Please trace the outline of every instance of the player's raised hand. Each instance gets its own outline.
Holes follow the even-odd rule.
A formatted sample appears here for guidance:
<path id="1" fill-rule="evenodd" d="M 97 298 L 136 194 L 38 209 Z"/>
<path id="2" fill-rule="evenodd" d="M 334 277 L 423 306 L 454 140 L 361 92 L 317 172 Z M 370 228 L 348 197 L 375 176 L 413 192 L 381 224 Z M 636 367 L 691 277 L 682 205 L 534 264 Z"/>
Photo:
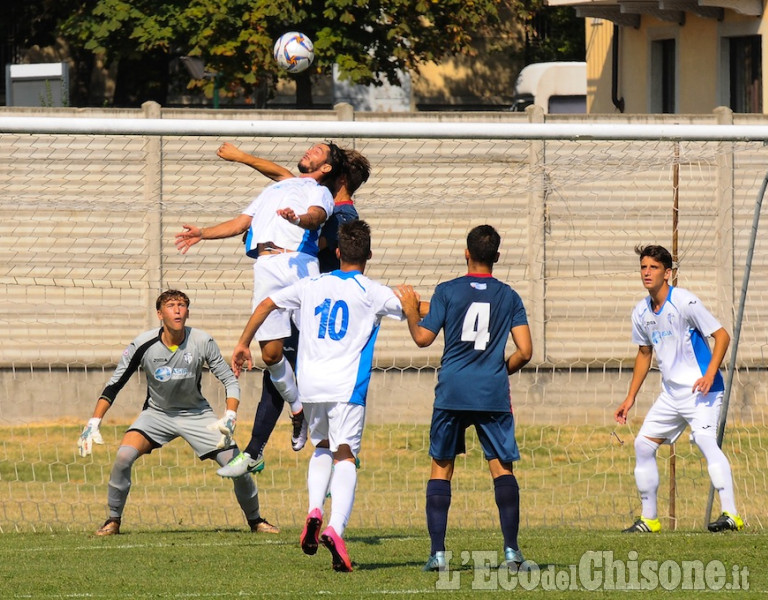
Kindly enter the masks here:
<path id="1" fill-rule="evenodd" d="M 78 446 L 80 457 L 86 457 L 92 453 L 93 444 L 104 444 L 99 428 L 101 420 L 100 418 L 91 418 L 86 425 L 78 440 Z"/>
<path id="2" fill-rule="evenodd" d="M 239 377 L 245 364 L 246 371 L 253 368 L 253 362 L 251 352 L 249 347 L 241 344 L 238 344 L 234 349 L 231 361 L 231 367 L 236 377 Z"/>
<path id="3" fill-rule="evenodd" d="M 183 231 L 175 235 L 175 244 L 178 250 L 183 254 L 187 252 L 191 246 L 199 242 L 202 238 L 202 229 L 193 225 L 183 224 Z"/>
<path id="4" fill-rule="evenodd" d="M 217 156 L 225 160 L 230 161 L 239 161 L 245 153 L 243 152 L 234 145 L 228 142 L 223 142 L 217 151 Z"/>
<path id="5" fill-rule="evenodd" d="M 222 418 L 206 427 L 210 430 L 218 431 L 223 435 L 217 445 L 218 449 L 228 448 L 231 443 L 236 426 L 237 418 L 237 413 L 232 410 L 227 410 Z"/>

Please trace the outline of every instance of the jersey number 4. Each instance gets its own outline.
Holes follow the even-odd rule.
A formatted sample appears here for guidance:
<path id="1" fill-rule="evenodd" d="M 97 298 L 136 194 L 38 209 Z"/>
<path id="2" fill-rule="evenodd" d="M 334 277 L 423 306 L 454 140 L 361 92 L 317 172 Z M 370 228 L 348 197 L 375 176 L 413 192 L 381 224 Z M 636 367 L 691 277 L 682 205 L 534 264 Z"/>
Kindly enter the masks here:
<path id="1" fill-rule="evenodd" d="M 485 350 L 490 339 L 489 327 L 490 319 L 490 303 L 484 303 L 474 302 L 469 307 L 465 315 L 462 327 L 462 331 L 461 340 L 465 342 L 474 342 L 474 349 L 482 351 Z"/>
<path id="2" fill-rule="evenodd" d="M 332 340 L 337 341 L 341 339 L 346 335 L 349 323 L 349 309 L 347 304 L 343 301 L 338 301 L 332 304 L 331 299 L 327 298 L 319 306 L 315 307 L 315 315 L 320 315 L 320 321 L 318 335 L 318 339 L 325 339 L 326 335 Z"/>

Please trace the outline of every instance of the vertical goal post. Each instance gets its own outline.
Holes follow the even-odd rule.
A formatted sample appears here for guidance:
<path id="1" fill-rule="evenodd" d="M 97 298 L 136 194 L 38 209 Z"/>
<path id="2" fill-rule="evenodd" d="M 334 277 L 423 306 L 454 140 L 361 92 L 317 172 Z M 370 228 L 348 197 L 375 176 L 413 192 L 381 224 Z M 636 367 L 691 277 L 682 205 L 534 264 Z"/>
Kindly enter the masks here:
<path id="1" fill-rule="evenodd" d="M 510 121 L 515 116 L 435 115 L 382 119 L 359 113 L 354 121 L 307 119 L 288 112 L 285 120 L 242 118 L 156 118 L 157 110 L 148 117 L 0 116 L 0 322 L 8 334 L 0 355 L 0 428 L 85 418 L 125 344 L 153 322 L 156 290 L 167 285 L 190 288 L 192 325 L 213 333 L 225 357 L 238 337 L 250 306 L 252 272 L 236 240 L 205 242 L 180 257 L 171 240 L 183 222 L 208 226 L 236 215 L 267 182 L 249 169 L 214 157 L 219 141 L 233 141 L 244 150 L 283 162 L 297 160 L 312 141 L 329 140 L 358 149 L 371 160 L 373 175 L 356 196 L 360 216 L 372 223 L 374 248 L 370 274 L 388 284 L 412 283 L 427 300 L 437 283 L 462 274 L 465 232 L 486 221 L 502 233 L 502 256 L 494 273 L 517 289 L 525 301 L 534 340 L 534 358 L 523 372 L 512 377 L 511 388 L 523 458 L 519 474 L 531 525 L 583 523 L 605 527 L 625 526 L 639 502 L 631 475 L 632 444 L 612 444 L 613 411 L 624 396 L 633 357 L 629 325 L 631 308 L 644 293 L 637 276 L 635 245 L 670 241 L 683 286 L 694 290 L 734 334 L 720 428 L 725 425 L 734 375 L 749 376 L 735 411 L 751 435 L 764 436 L 761 415 L 768 407 L 760 376 L 768 367 L 761 346 L 768 337 L 768 322 L 746 301 L 750 272 L 755 276 L 754 294 L 768 289 L 768 248 L 756 234 L 761 198 L 751 203 L 768 161 L 768 125 L 698 124 L 551 121 L 544 123 Z M 420 523 L 426 429 L 442 345 L 418 350 L 398 324 L 384 323 L 377 343 L 369 425 L 363 448 L 362 490 L 375 489 L 394 524 Z M 81 527 L 83 501 L 91 522 L 101 520 L 110 456 L 108 447 L 89 464 L 68 455 L 75 443 L 51 452 L 30 435 L 13 435 L 0 462 L 0 477 L 10 492 L 0 503 L 0 513 L 24 523 L 45 516 L 57 485 L 71 510 L 56 509 L 60 525 Z M 198 465 L 177 466 L 185 448 L 172 446 L 137 466 L 137 485 L 145 485 L 147 506 L 132 492 L 129 520 L 151 526 L 180 521 L 156 508 L 193 480 L 206 516 L 191 512 L 184 522 L 218 524 L 232 517 L 206 503 L 206 494 L 229 501 L 232 493 Z M 709 483 L 696 452 L 682 447 L 670 459 L 669 527 L 701 525 L 701 484 Z M 267 461 L 282 468 L 259 479 L 266 515 L 285 522 L 302 491 L 303 464 L 270 442 Z M 456 495 L 482 515 L 470 524 L 495 526 L 494 506 L 486 506 L 487 474 L 474 437 L 464 465 L 458 465 Z M 117 401 L 107 420 L 135 418 L 143 390 L 140 382 Z M 657 392 L 655 372 L 647 381 L 628 427 L 632 435 Z M 734 469 L 737 490 L 760 484 L 749 470 L 764 460 L 751 458 Z M 245 376 L 243 412 L 254 409 L 258 377 Z M 753 493 L 745 515 L 768 507 L 768 486 Z M 42 410 L 43 401 L 20 403 L 18 398 L 43 399 L 51 388 L 61 401 Z M 376 515 L 379 507 L 370 500 L 354 516 Z M 751 239 L 747 239 L 748 212 L 754 213 Z M 0 531 L 10 526 L 0 515 Z"/>

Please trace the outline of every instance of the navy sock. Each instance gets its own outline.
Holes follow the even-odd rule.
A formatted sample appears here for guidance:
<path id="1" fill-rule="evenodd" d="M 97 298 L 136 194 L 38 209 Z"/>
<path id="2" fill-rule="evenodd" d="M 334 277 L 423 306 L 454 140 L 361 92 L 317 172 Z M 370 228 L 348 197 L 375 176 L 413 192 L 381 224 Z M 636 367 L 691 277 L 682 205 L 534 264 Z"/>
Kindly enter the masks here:
<path id="1" fill-rule="evenodd" d="M 265 369 L 262 384 L 262 394 L 254 417 L 251 438 L 245 450 L 254 460 L 261 453 L 276 425 L 285 403 L 282 397 L 276 389 L 267 371 Z"/>
<path id="2" fill-rule="evenodd" d="M 502 532 L 504 539 L 505 546 L 519 551 L 518 541 L 519 521 L 520 510 L 519 507 L 519 485 L 514 475 L 502 475 L 494 480 L 495 499 L 499 511 L 499 515 Z"/>
<path id="3" fill-rule="evenodd" d="M 431 555 L 438 551 L 444 551 L 448 514 L 451 502 L 451 482 L 447 480 L 435 479 L 430 479 L 427 484 L 426 495 L 426 512 L 427 526 L 431 541 Z"/>
<path id="4" fill-rule="evenodd" d="M 245 450 L 254 459 L 262 452 L 274 429 L 285 404 L 284 400 L 269 377 L 269 373 L 266 369 L 263 376 L 261 397 L 254 417 L 251 438 Z M 291 365 L 295 367 L 298 338 L 298 330 L 292 325 L 292 333 L 290 337 L 285 339 L 283 353 Z"/>

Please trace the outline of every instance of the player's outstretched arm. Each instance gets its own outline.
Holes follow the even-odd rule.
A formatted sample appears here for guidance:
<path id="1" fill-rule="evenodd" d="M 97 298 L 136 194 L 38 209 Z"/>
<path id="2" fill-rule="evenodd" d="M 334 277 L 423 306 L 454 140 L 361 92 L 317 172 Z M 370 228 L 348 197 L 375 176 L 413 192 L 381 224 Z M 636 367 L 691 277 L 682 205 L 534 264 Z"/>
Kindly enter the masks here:
<path id="1" fill-rule="evenodd" d="M 420 347 L 425 347 L 430 345 L 437 337 L 436 333 L 419 325 L 421 317 L 420 311 L 421 307 L 420 297 L 410 285 L 400 285 L 393 290 L 401 303 L 408 325 L 411 336 L 415 343 Z"/>
<path id="2" fill-rule="evenodd" d="M 81 457 L 85 457 L 92 454 L 93 444 L 104 444 L 99 428 L 101 421 L 111 405 L 111 403 L 101 396 L 98 400 L 92 416 L 84 428 L 78 440 L 78 449 Z"/>
<path id="3" fill-rule="evenodd" d="M 278 307 L 269 296 L 257 306 L 246 325 L 233 352 L 231 364 L 232 369 L 238 378 L 245 364 L 249 370 L 253 368 L 253 364 L 252 357 L 249 346 L 256 332 L 261 325 L 270 313 Z"/>
<path id="4" fill-rule="evenodd" d="M 258 171 L 263 175 L 275 181 L 280 181 L 295 176 L 287 169 L 271 161 L 254 156 L 244 152 L 229 142 L 225 142 L 218 148 L 217 155 L 222 159 L 233 162 L 244 164 Z"/>
<path id="5" fill-rule="evenodd" d="M 635 360 L 633 370 L 633 374 L 627 396 L 614 413 L 615 420 L 621 424 L 626 424 L 628 413 L 634 404 L 638 393 L 651 367 L 652 355 L 652 346 L 639 346 Z"/>
<path id="6" fill-rule="evenodd" d="M 533 349 L 531 335 L 528 324 L 516 326 L 511 329 L 511 334 L 516 347 L 515 351 L 506 361 L 507 371 L 510 375 L 518 371 L 530 361 Z"/>
<path id="7" fill-rule="evenodd" d="M 184 224 L 181 232 L 175 235 L 175 245 L 180 252 L 184 254 L 195 244 L 204 239 L 223 239 L 236 236 L 245 232 L 251 225 L 252 217 L 248 215 L 242 214 L 230 220 L 211 227 L 202 228 L 192 225 Z"/>

